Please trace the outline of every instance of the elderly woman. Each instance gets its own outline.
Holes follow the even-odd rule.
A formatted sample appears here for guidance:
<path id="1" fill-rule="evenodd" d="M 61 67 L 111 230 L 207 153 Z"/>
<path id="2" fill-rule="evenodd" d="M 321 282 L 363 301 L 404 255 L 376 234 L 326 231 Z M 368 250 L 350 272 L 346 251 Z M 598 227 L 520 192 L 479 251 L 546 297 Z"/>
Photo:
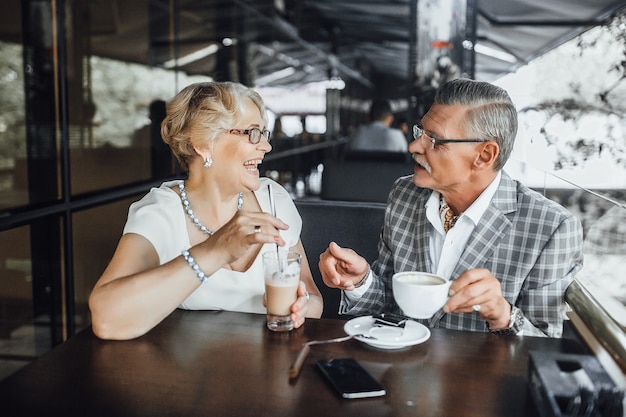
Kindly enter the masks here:
<path id="1" fill-rule="evenodd" d="M 324 302 L 313 280 L 300 238 L 301 219 L 289 195 L 279 184 L 259 176 L 258 166 L 270 149 L 270 132 L 266 130 L 265 107 L 258 93 L 242 85 L 229 82 L 194 83 L 184 89 L 168 104 L 167 115 L 162 124 L 162 135 L 188 176 L 186 180 L 165 182 L 131 205 L 123 234 L 110 263 L 96 284 L 89 299 L 94 334 L 105 339 L 131 339 L 145 334 L 177 308 L 239 311 L 265 314 L 263 268 L 261 254 L 269 250 L 276 250 L 276 244 L 302 254 L 302 270 L 297 299 L 291 307 L 291 318 L 297 328 L 302 325 L 306 317 L 321 317 Z M 271 187 L 276 209 L 276 217 L 270 215 L 269 191 Z"/>

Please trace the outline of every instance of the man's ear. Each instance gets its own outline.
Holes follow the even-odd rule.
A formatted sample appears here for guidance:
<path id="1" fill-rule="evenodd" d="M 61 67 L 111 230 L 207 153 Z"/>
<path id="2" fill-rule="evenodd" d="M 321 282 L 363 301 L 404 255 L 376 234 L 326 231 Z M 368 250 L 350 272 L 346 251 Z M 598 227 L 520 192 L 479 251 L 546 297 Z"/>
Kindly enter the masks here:
<path id="1" fill-rule="evenodd" d="M 483 143 L 481 149 L 474 162 L 475 167 L 478 169 L 492 168 L 495 164 L 497 158 L 499 154 L 499 146 L 494 140 Z"/>

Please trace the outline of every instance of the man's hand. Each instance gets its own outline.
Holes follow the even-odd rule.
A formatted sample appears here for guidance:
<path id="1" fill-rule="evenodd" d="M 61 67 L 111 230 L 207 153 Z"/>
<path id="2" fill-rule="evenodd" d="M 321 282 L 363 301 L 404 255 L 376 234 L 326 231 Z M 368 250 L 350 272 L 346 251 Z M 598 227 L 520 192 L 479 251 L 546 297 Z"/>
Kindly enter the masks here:
<path id="1" fill-rule="evenodd" d="M 344 290 L 353 290 L 355 286 L 361 282 L 368 270 L 368 266 L 367 261 L 353 250 L 348 248 L 342 248 L 334 242 L 331 242 L 327 250 L 320 255 L 319 267 L 324 283 L 331 288 L 338 288 Z"/>
<path id="2" fill-rule="evenodd" d="M 443 309 L 446 313 L 450 312 L 459 313 L 465 313 L 477 311 L 482 319 L 488 322 L 490 329 L 500 329 L 509 327 L 511 312 L 511 306 L 502 295 L 500 282 L 494 277 L 488 269 L 481 268 L 464 271 L 451 285 L 450 290 L 450 297 Z"/>

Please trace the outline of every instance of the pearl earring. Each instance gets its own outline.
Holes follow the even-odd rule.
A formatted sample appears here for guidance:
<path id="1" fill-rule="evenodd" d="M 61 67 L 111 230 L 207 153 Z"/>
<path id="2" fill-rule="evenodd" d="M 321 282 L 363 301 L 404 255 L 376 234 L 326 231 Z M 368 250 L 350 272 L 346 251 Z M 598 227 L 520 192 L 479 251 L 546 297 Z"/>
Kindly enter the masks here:
<path id="1" fill-rule="evenodd" d="M 212 166 L 213 162 L 212 158 L 210 156 L 205 159 L 204 166 L 206 168 L 208 168 Z"/>

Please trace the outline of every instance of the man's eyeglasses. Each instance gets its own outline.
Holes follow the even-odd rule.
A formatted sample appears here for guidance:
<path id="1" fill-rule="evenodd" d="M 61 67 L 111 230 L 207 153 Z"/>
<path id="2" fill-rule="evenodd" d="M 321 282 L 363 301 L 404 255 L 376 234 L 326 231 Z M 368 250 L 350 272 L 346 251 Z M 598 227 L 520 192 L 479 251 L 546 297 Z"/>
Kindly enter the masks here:
<path id="1" fill-rule="evenodd" d="M 271 132 L 268 130 L 262 130 L 258 128 L 252 128 L 250 129 L 244 129 L 246 130 L 238 129 L 231 129 L 227 132 L 231 134 L 244 135 L 248 135 L 248 139 L 251 144 L 258 144 L 263 136 L 267 142 L 270 143 Z"/>
<path id="2" fill-rule="evenodd" d="M 436 144 L 447 143 L 452 143 L 475 142 L 486 142 L 490 139 L 438 139 L 430 137 L 420 125 L 413 125 L 413 136 L 416 140 L 423 136 L 424 136 L 430 140 L 430 148 L 434 149 Z"/>

